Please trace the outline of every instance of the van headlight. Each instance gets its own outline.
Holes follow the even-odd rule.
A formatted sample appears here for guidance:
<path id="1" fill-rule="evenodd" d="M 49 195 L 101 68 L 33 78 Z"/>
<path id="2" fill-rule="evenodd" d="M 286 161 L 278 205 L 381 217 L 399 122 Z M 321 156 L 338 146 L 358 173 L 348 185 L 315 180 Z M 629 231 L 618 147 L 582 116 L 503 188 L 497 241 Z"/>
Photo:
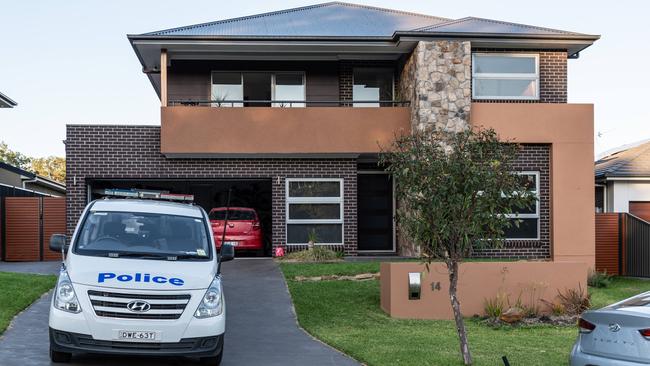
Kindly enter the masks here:
<path id="1" fill-rule="evenodd" d="M 194 315 L 197 318 L 205 318 L 217 316 L 221 314 L 223 310 L 223 303 L 222 286 L 220 276 L 217 276 L 212 282 L 203 297 Z"/>
<path id="2" fill-rule="evenodd" d="M 73 313 L 77 313 L 81 312 L 81 308 L 73 287 L 68 275 L 66 271 L 62 270 L 59 277 L 55 291 L 53 303 L 57 309 Z"/>

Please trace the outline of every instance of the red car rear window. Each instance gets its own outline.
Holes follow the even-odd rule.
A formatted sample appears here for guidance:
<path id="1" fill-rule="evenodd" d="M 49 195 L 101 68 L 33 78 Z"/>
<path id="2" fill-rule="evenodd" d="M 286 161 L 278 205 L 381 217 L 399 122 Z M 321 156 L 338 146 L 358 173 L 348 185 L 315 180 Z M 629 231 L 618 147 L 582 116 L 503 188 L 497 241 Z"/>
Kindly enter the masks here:
<path id="1" fill-rule="evenodd" d="M 229 210 L 228 219 L 233 221 L 240 220 L 256 220 L 256 216 L 254 211 L 244 210 Z M 209 213 L 209 218 L 212 220 L 225 220 L 226 210 L 220 210 L 218 211 L 213 211 Z"/>

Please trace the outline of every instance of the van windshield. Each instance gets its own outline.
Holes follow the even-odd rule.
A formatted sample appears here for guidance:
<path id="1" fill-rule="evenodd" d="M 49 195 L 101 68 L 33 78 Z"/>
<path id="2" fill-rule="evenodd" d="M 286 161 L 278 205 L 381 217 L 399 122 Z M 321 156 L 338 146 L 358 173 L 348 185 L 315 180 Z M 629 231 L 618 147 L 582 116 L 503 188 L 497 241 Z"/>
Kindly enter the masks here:
<path id="1" fill-rule="evenodd" d="M 210 260 L 212 251 L 208 237 L 207 228 L 202 219 L 192 217 L 151 213 L 90 211 L 84 221 L 75 244 L 74 253 L 80 255 L 172 260 Z"/>

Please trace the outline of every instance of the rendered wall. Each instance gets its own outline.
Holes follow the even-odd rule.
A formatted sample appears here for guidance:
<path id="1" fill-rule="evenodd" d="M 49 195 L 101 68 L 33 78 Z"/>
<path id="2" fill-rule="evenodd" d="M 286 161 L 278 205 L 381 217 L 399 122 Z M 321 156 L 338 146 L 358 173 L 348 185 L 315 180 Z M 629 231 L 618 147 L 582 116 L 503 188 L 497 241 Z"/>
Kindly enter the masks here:
<path id="1" fill-rule="evenodd" d="M 580 286 L 585 292 L 587 288 L 586 282 L 588 267 L 585 262 L 470 262 L 461 264 L 458 286 L 458 296 L 461 303 L 461 309 L 464 316 L 483 315 L 485 299 L 493 299 L 499 294 L 507 296 L 513 304 L 520 295 L 524 305 L 536 304 L 543 313 L 551 310 L 539 300 L 554 301 L 559 291 Z M 398 263 L 382 263 L 380 268 L 381 308 L 393 317 L 398 318 L 423 319 L 454 319 L 448 293 L 449 281 L 446 266 L 442 263 L 432 264 L 428 273 L 423 264 L 412 262 L 400 262 Z M 422 291 L 420 300 L 408 300 L 408 272 L 422 272 Z"/>

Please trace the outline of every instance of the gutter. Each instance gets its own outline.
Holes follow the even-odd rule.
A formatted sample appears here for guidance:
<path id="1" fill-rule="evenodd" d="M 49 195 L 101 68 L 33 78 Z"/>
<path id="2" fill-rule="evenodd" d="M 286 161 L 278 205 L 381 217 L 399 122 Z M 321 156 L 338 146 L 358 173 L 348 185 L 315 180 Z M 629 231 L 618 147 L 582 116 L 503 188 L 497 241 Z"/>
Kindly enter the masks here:
<path id="1" fill-rule="evenodd" d="M 628 177 L 622 176 L 617 177 L 611 176 L 596 176 L 596 180 L 600 182 L 621 181 L 650 181 L 650 176 L 635 176 L 637 177 L 632 176 Z"/>
<path id="2" fill-rule="evenodd" d="M 43 185 L 60 192 L 65 194 L 67 189 L 63 186 L 57 183 L 41 178 L 37 176 L 32 177 L 34 178 L 28 179 L 24 179 L 22 182 L 23 189 L 28 189 L 25 184 L 32 183 L 37 183 Z"/>
<path id="3" fill-rule="evenodd" d="M 282 41 L 289 40 L 324 41 L 398 41 L 401 37 L 432 38 L 476 38 L 523 39 L 574 40 L 580 40 L 593 42 L 600 39 L 600 35 L 578 34 L 530 34 L 508 33 L 490 33 L 468 32 L 430 32 L 396 31 L 390 36 L 285 36 L 225 35 L 176 35 L 172 36 L 162 35 L 127 34 L 127 38 L 132 42 L 136 40 L 218 40 L 230 41 L 235 40 L 241 41 L 260 40 Z"/>

